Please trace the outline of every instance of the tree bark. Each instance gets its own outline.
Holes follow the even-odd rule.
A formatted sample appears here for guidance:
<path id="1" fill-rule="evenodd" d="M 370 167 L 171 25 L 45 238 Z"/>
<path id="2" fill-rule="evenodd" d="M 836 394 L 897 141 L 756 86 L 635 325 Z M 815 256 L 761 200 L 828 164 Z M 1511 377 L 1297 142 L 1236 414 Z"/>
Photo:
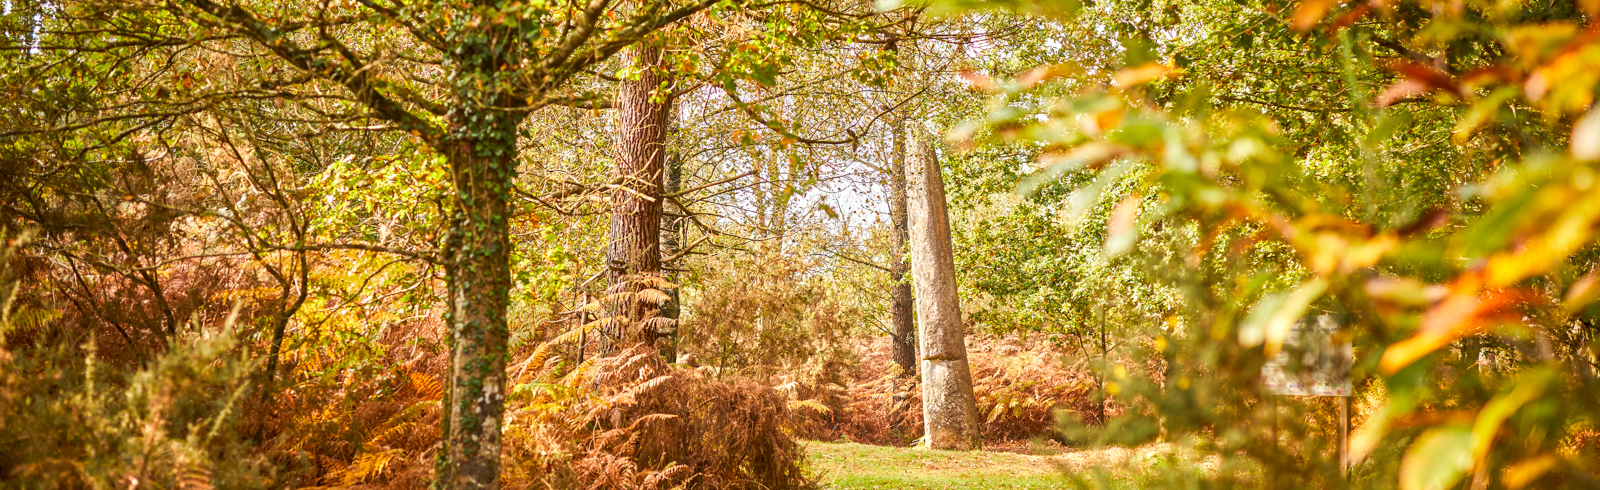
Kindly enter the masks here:
<path id="1" fill-rule="evenodd" d="M 767 234 L 774 239 L 766 241 L 762 244 L 770 249 L 774 253 L 781 254 L 784 248 L 785 237 L 787 233 L 787 213 L 792 196 L 788 184 L 781 184 L 787 177 L 783 169 L 786 158 L 781 150 L 774 150 L 773 159 L 767 163 L 767 179 L 769 183 L 767 196 L 771 201 L 765 208 L 768 213 L 765 225 Z"/>
<path id="2" fill-rule="evenodd" d="M 901 367 L 901 377 L 910 377 L 916 374 L 916 341 L 911 284 L 905 279 L 910 267 L 906 254 L 909 240 L 907 218 L 906 172 L 905 163 L 906 150 L 904 120 L 897 117 L 892 123 L 892 163 L 889 168 L 890 216 L 893 229 L 893 249 L 890 259 L 891 300 L 890 311 L 892 327 L 893 360 Z"/>
<path id="3" fill-rule="evenodd" d="M 925 437 L 928 447 L 936 449 L 969 450 L 980 448 L 977 412 L 964 341 L 965 327 L 961 317 L 957 292 L 949 221 L 940 167 L 931 135 L 917 124 L 907 124 L 909 152 L 906 164 L 910 251 L 922 360 L 921 364 Z"/>
<path id="4" fill-rule="evenodd" d="M 665 291 L 670 298 L 661 308 L 660 317 L 670 320 L 669 331 L 661 333 L 665 336 L 661 341 L 659 352 L 669 362 L 677 362 L 678 354 L 678 335 L 681 312 L 681 300 L 679 288 L 673 287 Z M 667 221 L 663 234 L 663 254 L 674 257 L 682 251 L 684 222 L 689 217 L 681 217 Z M 667 158 L 666 178 L 664 183 L 663 192 L 669 196 L 682 190 L 682 177 L 683 163 L 680 154 L 672 151 Z M 676 272 L 664 271 L 665 278 L 676 285 L 678 278 Z M 664 270 L 667 264 L 663 263 Z"/>
<path id="5" fill-rule="evenodd" d="M 668 81 L 666 71 L 660 67 L 662 48 L 659 41 L 648 41 L 635 47 L 625 63 L 642 70 L 637 79 L 625 79 L 619 85 L 616 103 L 619 130 L 613 180 L 619 187 L 613 191 L 608 260 L 611 298 L 617 298 L 612 315 L 615 328 L 627 330 L 614 332 L 616 340 L 624 346 L 639 343 L 653 345 L 657 337 L 656 329 L 643 322 L 651 306 L 637 298 L 637 293 L 650 287 L 649 277 L 659 278 L 661 257 L 662 178 L 664 173 L 666 126 L 671 103 L 663 95 L 651 96 Z"/>
<path id="6" fill-rule="evenodd" d="M 767 182 L 766 167 L 767 163 L 764 158 L 757 157 L 753 159 L 751 171 L 755 178 L 750 187 L 753 198 L 755 230 L 759 235 L 767 233 L 768 195 L 771 190 L 772 184 Z"/>
<path id="7" fill-rule="evenodd" d="M 515 118 L 501 116 L 506 121 L 486 128 L 492 137 L 454 140 L 442 145 L 455 187 L 456 200 L 445 251 L 449 279 L 447 322 L 449 326 L 452 358 L 446 420 L 446 438 L 437 482 L 441 488 L 498 488 L 508 340 L 507 311 L 511 281 L 508 201 L 515 176 L 516 158 Z M 477 114 L 492 121 L 495 114 Z"/>

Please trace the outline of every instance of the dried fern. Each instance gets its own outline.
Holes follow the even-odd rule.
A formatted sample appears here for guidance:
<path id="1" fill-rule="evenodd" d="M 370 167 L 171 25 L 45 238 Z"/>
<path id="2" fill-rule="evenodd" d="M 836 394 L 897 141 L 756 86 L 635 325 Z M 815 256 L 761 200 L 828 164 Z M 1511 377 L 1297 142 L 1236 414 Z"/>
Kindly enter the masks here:
<path id="1" fill-rule="evenodd" d="M 795 488 L 808 485 L 799 468 L 799 448 L 786 432 L 789 411 L 785 396 L 770 388 L 748 384 L 735 385 L 709 379 L 695 371 L 673 368 L 651 349 L 635 347 L 613 356 L 592 359 L 568 372 L 555 382 L 571 392 L 545 388 L 527 390 L 532 408 L 523 412 L 508 429 L 507 439 L 514 449 L 507 466 L 508 485 L 532 484 L 528 479 L 543 481 L 539 485 L 563 488 L 622 489 L 706 488 L 711 489 L 762 488 Z"/>
<path id="2" fill-rule="evenodd" d="M 801 408 L 806 408 L 814 411 L 820 414 L 827 415 L 831 415 L 835 412 L 832 408 L 814 399 L 809 399 L 805 400 L 791 400 L 787 402 L 787 407 L 792 411 Z"/>
<path id="3" fill-rule="evenodd" d="M 407 452 L 402 449 L 374 447 L 370 450 L 358 454 L 350 464 L 330 474 L 331 479 L 342 485 L 355 485 L 372 481 L 382 476 L 392 467 L 394 462 L 405 457 Z"/>

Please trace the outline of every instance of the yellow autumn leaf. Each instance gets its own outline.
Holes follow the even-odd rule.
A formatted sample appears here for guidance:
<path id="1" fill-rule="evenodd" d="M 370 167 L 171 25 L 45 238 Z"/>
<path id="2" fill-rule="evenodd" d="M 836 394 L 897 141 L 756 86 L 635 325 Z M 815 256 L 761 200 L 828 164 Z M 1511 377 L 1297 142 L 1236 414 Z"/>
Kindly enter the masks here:
<path id="1" fill-rule="evenodd" d="M 1123 69 L 1116 72 L 1113 77 L 1117 86 L 1126 88 L 1150 82 L 1167 76 L 1174 71 L 1171 67 L 1159 62 L 1151 61 L 1135 67 Z"/>

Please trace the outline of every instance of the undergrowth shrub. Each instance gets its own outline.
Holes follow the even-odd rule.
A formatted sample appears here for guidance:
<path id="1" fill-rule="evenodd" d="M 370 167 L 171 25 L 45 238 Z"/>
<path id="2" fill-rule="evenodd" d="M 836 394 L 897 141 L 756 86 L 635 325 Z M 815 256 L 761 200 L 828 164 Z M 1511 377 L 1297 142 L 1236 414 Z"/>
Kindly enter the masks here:
<path id="1" fill-rule="evenodd" d="M 288 488 L 319 485 L 419 488 L 431 481 L 431 451 L 438 441 L 440 355 L 433 349 L 410 348 L 411 356 L 401 357 L 402 347 L 428 336 L 427 329 L 401 325 L 380 335 L 313 336 L 283 353 L 284 375 L 266 388 L 260 355 L 265 352 L 260 324 L 242 320 L 259 316 L 259 309 L 240 291 L 169 282 L 167 291 L 175 296 L 234 300 L 232 312 L 192 314 L 176 340 L 151 339 L 150 346 L 128 344 L 112 323 L 59 304 L 35 268 L 22 267 L 38 257 L 19 253 L 25 236 L 0 244 L 0 350 L 0 488 Z"/>
<path id="2" fill-rule="evenodd" d="M 405 489 L 426 487 L 432 479 L 433 457 L 439 441 L 442 414 L 439 404 L 446 390 L 442 381 L 426 366 L 393 363 L 386 355 L 352 369 L 327 366 L 328 360 L 308 357 L 300 360 L 290 377 L 293 384 L 275 395 L 269 406 L 256 415 L 272 435 L 272 451 L 282 461 L 307 460 L 309 470 L 297 475 L 296 481 L 305 485 L 354 486 L 377 489 Z"/>
<path id="3" fill-rule="evenodd" d="M 826 379 L 837 378 L 842 366 L 850 362 L 851 327 L 862 312 L 830 294 L 825 283 L 813 277 L 818 267 L 814 260 L 774 253 L 760 255 L 736 254 L 709 261 L 696 290 L 689 292 L 695 299 L 688 307 L 680 329 L 679 348 L 697 363 L 713 368 L 718 377 L 743 376 L 770 382 L 804 370 L 808 378 Z"/>
<path id="4" fill-rule="evenodd" d="M 712 379 L 699 370 L 674 368 L 648 348 L 636 347 L 613 356 L 590 359 L 552 381 L 533 381 L 516 386 L 506 428 L 507 455 L 503 473 L 508 488 L 658 489 L 671 488 L 720 489 L 787 489 L 811 486 L 801 469 L 803 451 L 787 432 L 790 414 L 785 396 L 774 389 L 746 381 L 725 382 Z"/>
<path id="5" fill-rule="evenodd" d="M 985 443 L 1002 443 L 1054 437 L 1057 414 L 1083 419 L 1093 419 L 1098 412 L 1094 378 L 1088 370 L 1067 364 L 1057 350 L 1035 345 L 1023 345 L 1007 339 L 969 339 L 968 361 L 972 373 L 982 436 Z M 881 339 L 863 350 L 861 361 L 847 385 L 796 381 L 780 386 L 791 398 L 790 405 L 795 407 L 797 436 L 805 439 L 826 440 L 848 439 L 856 442 L 885 445 L 910 445 L 923 435 L 920 379 L 917 375 L 904 376 L 890 358 L 890 345 Z M 1106 411 L 1119 414 L 1124 409 L 1112 400 Z"/>
<path id="6" fill-rule="evenodd" d="M 0 479 L 9 488 L 268 488 L 278 469 L 239 435 L 242 406 L 248 395 L 252 364 L 236 353 L 232 331 L 210 332 L 199 329 L 183 335 L 173 346 L 146 367 L 134 370 L 118 369 L 99 360 L 92 338 L 84 344 L 26 345 L 9 349 L 0 345 Z"/>

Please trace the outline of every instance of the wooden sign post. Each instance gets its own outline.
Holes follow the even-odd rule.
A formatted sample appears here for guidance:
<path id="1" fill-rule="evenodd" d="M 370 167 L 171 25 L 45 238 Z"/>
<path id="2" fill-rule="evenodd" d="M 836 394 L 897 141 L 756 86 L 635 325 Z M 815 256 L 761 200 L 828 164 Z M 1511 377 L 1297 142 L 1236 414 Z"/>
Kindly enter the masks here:
<path id="1" fill-rule="evenodd" d="M 1273 395 L 1297 396 L 1339 397 L 1340 431 L 1338 445 L 1341 475 L 1348 478 L 1349 444 L 1349 400 L 1353 387 L 1350 377 L 1350 369 L 1353 363 L 1353 349 L 1349 338 L 1337 339 L 1340 328 L 1331 315 L 1320 315 L 1311 327 L 1299 322 L 1292 326 L 1279 352 L 1262 367 L 1262 377 L 1266 390 Z"/>

